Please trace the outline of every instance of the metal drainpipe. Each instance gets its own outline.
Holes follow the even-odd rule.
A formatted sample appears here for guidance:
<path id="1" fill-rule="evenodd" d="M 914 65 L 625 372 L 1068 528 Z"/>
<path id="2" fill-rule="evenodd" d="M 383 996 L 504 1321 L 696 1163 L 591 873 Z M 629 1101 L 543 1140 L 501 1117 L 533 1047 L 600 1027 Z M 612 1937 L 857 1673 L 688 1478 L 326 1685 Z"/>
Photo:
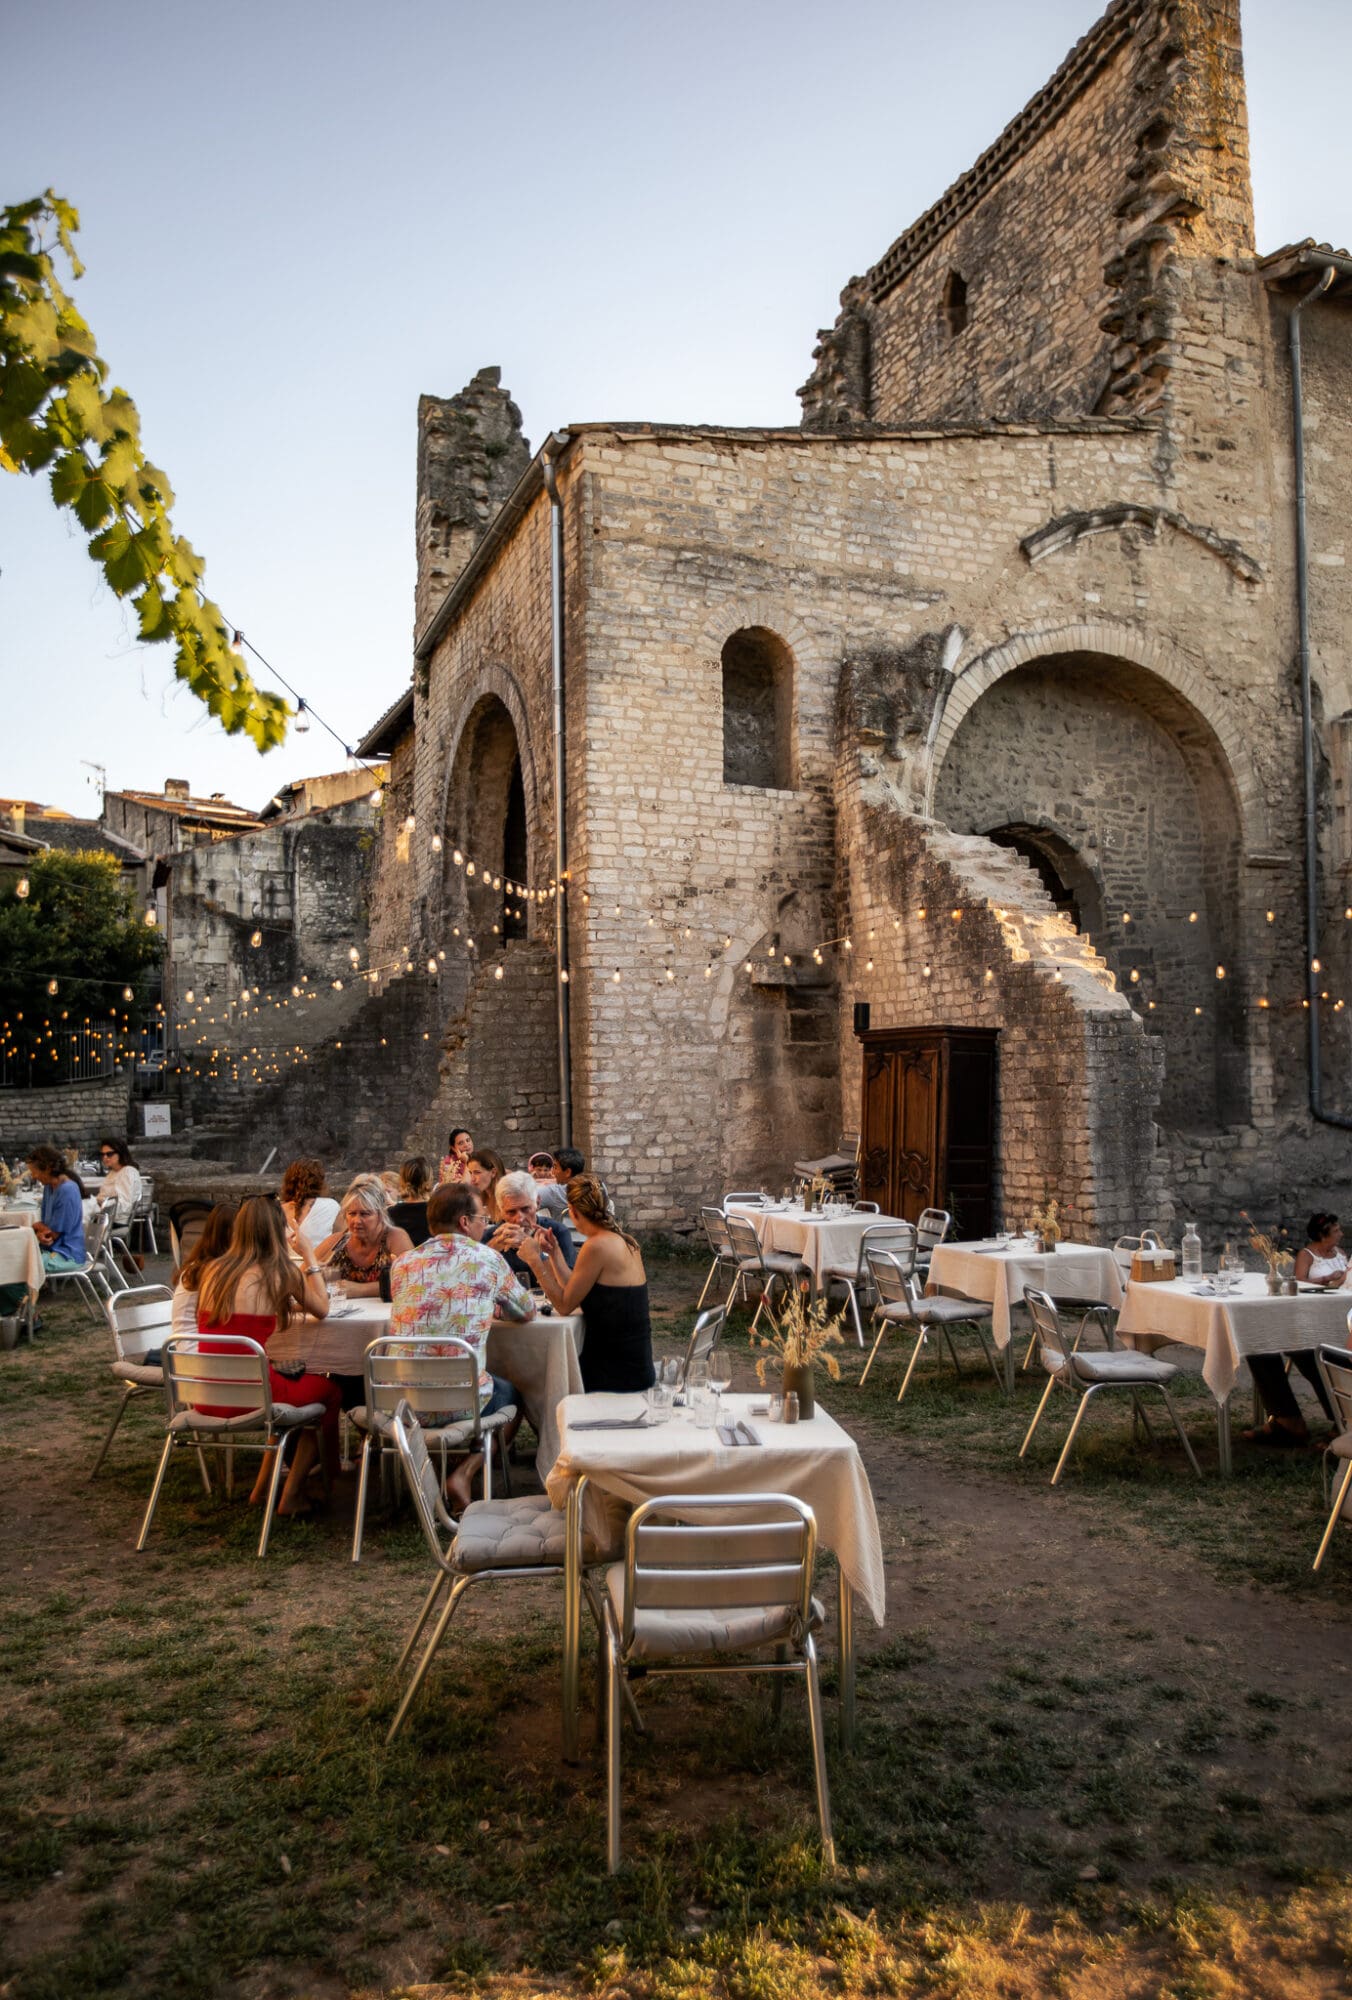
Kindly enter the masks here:
<path id="1" fill-rule="evenodd" d="M 556 480 L 556 462 L 570 441 L 567 432 L 555 432 L 542 451 L 542 475 L 550 506 L 551 646 L 555 827 L 555 941 L 560 1145 L 572 1146 L 572 1103 L 568 934 L 566 796 L 566 754 L 564 720 L 564 581 L 562 523 L 562 504 Z"/>
<path id="2" fill-rule="evenodd" d="M 1292 412 L 1295 482 L 1296 566 L 1299 671 L 1302 720 L 1303 776 L 1308 1097 L 1310 1113 L 1317 1122 L 1352 1131 L 1352 1117 L 1326 1111 L 1323 1106 L 1319 1004 L 1319 975 L 1314 966 L 1319 953 L 1319 870 L 1314 731 L 1310 653 L 1306 480 L 1303 423 L 1303 387 L 1300 324 L 1303 309 L 1327 292 L 1337 275 L 1336 266 L 1325 266 L 1316 284 L 1296 302 L 1289 319 L 1289 345 L 1292 387 Z"/>

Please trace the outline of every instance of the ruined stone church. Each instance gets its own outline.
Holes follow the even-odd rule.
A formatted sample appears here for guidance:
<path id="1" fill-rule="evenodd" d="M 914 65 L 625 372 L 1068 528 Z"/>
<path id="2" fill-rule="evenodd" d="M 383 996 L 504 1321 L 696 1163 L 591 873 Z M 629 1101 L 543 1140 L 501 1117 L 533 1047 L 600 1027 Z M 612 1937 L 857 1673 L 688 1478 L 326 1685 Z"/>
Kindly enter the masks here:
<path id="1" fill-rule="evenodd" d="M 969 173 L 851 280 L 834 325 L 819 335 L 799 429 L 581 423 L 531 455 L 494 369 L 418 410 L 418 541 L 414 682 L 361 745 L 392 762 L 371 894 L 372 961 L 412 960 L 399 989 L 366 1003 L 385 1150 L 403 1132 L 439 1148 L 452 1122 L 520 1157 L 569 1128 L 635 1227 L 690 1227 L 701 1201 L 730 1186 L 782 1185 L 790 1163 L 863 1129 L 867 1188 L 898 1204 L 936 1194 L 961 1226 L 1020 1219 L 1050 1195 L 1106 1237 L 1185 1213 L 1229 1234 L 1242 1203 L 1272 1216 L 1349 1185 L 1347 1117 L 1352 1112 L 1347 455 L 1352 259 L 1311 242 L 1260 256 L 1254 242 L 1238 0 L 1116 0 Z M 321 1141 L 345 1133 L 354 1101 L 339 1090 L 330 1133 L 315 1064 L 275 1117 Z"/>

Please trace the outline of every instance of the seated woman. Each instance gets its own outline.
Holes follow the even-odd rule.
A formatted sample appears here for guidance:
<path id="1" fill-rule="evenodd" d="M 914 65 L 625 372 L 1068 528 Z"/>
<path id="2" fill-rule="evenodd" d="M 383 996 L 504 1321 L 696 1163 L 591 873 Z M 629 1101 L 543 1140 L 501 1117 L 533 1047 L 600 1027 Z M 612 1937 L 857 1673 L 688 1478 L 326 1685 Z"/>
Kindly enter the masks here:
<path id="1" fill-rule="evenodd" d="M 197 1329 L 201 1335 L 242 1335 L 257 1341 L 265 1350 L 275 1331 L 284 1330 L 297 1310 L 322 1320 L 328 1313 L 328 1293 L 321 1273 L 311 1257 L 298 1267 L 289 1248 L 280 1205 L 270 1196 L 252 1196 L 243 1202 L 234 1221 L 228 1248 L 207 1267 L 198 1292 Z M 269 1367 L 270 1391 L 275 1402 L 292 1405 L 323 1404 L 325 1413 L 320 1427 L 325 1466 L 332 1477 L 338 1469 L 339 1389 L 328 1376 L 305 1372 L 298 1377 L 284 1375 Z M 311 1513 L 312 1505 L 305 1496 L 305 1482 L 316 1461 L 316 1442 L 313 1430 L 300 1431 L 279 1504 L 279 1514 L 295 1517 Z M 263 1504 L 272 1474 L 274 1453 L 264 1452 L 249 1504 Z"/>
<path id="2" fill-rule="evenodd" d="M 283 1174 L 280 1191 L 281 1204 L 288 1225 L 297 1231 L 312 1250 L 334 1231 L 338 1215 L 338 1201 L 327 1194 L 325 1170 L 319 1159 L 299 1158 L 289 1163 Z"/>
<path id="3" fill-rule="evenodd" d="M 484 1147 L 471 1152 L 468 1162 L 468 1181 L 479 1194 L 490 1221 L 496 1226 L 503 1219 L 497 1201 L 497 1186 L 506 1170 L 505 1163 L 499 1154 L 490 1148 Z"/>
<path id="4" fill-rule="evenodd" d="M 543 1230 L 521 1240 L 517 1252 L 558 1312 L 582 1312 L 586 1334 L 579 1362 L 585 1391 L 643 1391 L 655 1381 L 646 1273 L 637 1241 L 622 1232 L 609 1210 L 603 1186 L 593 1175 L 577 1175 L 567 1183 L 568 1214 L 582 1240 L 575 1265 L 570 1273 L 554 1233 Z"/>
<path id="5" fill-rule="evenodd" d="M 84 1189 L 78 1178 L 69 1170 L 61 1153 L 52 1144 L 39 1144 L 27 1157 L 28 1170 L 44 1189 L 39 1220 L 35 1227 L 45 1269 L 55 1275 L 82 1267 L 86 1259 L 83 1211 Z"/>
<path id="6" fill-rule="evenodd" d="M 467 1183 L 469 1179 L 469 1163 L 473 1148 L 472 1134 L 465 1128 L 456 1128 L 450 1133 L 447 1152 L 440 1164 L 438 1185 Z"/>
<path id="7" fill-rule="evenodd" d="M 425 1242 L 429 1233 L 427 1216 L 429 1198 L 433 1190 L 427 1162 L 422 1156 L 416 1156 L 404 1162 L 399 1175 L 399 1192 L 389 1209 L 389 1219 L 393 1225 L 404 1230 L 416 1248 Z"/>
<path id="8" fill-rule="evenodd" d="M 132 1212 L 141 1194 L 141 1177 L 125 1140 L 111 1136 L 101 1141 L 99 1151 L 104 1176 L 99 1193 L 100 1204 L 105 1207 L 112 1205 L 114 1226 L 121 1227 L 130 1222 Z"/>
<path id="9" fill-rule="evenodd" d="M 395 1259 L 414 1247 L 406 1231 L 390 1222 L 387 1192 L 379 1176 L 367 1174 L 356 1177 L 342 1199 L 338 1228 L 316 1249 L 316 1260 L 328 1266 L 330 1276 L 339 1282 L 346 1297 L 390 1297 L 389 1270 Z"/>
<path id="10" fill-rule="evenodd" d="M 1287 1361 L 1309 1381 L 1326 1415 L 1333 1422 L 1333 1415 L 1313 1351 L 1299 1349 L 1288 1354 L 1251 1354 L 1246 1357 L 1256 1389 L 1269 1416 L 1263 1427 L 1243 1431 L 1246 1442 L 1279 1448 L 1298 1448 L 1309 1440 L 1308 1425 L 1290 1383 Z M 1294 1267 L 1297 1279 L 1332 1289 L 1341 1286 L 1348 1278 L 1348 1259 L 1339 1247 L 1342 1232 L 1336 1214 L 1318 1211 L 1307 1220 L 1307 1243 L 1297 1254 Z"/>
<path id="11" fill-rule="evenodd" d="M 197 1331 L 197 1296 L 207 1268 L 226 1252 L 229 1246 L 237 1211 L 235 1203 L 222 1202 L 214 1206 L 180 1270 L 171 1305 L 171 1332 L 173 1336 L 190 1335 Z"/>

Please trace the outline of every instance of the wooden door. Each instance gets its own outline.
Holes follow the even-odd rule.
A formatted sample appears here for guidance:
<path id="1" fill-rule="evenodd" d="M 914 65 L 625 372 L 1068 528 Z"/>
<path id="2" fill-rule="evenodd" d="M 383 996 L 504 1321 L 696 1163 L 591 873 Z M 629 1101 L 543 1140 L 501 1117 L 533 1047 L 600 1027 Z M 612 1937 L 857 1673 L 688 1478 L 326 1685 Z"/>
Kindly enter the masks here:
<path id="1" fill-rule="evenodd" d="M 914 1221 L 931 1202 L 939 1167 L 940 1110 L 943 1091 L 943 1048 L 938 1038 L 890 1038 L 865 1045 L 861 1123 L 861 1193 L 864 1198 L 878 1201 L 885 1213 Z"/>

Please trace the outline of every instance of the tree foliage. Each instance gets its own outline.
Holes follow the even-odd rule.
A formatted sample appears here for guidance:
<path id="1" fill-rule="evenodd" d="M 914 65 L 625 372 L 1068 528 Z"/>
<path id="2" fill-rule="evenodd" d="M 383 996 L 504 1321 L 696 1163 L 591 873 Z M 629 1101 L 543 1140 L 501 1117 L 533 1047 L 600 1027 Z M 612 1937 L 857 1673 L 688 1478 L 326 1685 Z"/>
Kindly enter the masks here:
<path id="1" fill-rule="evenodd" d="M 74 1019 L 108 1015 L 115 1010 L 136 1024 L 147 1012 L 149 976 L 160 962 L 164 945 L 159 933 L 145 924 L 116 859 L 109 854 L 51 851 L 35 855 L 27 870 L 28 896 L 21 899 L 14 883 L 0 889 L 0 1015 L 12 1024 L 22 1012 L 28 1024 L 63 1009 Z M 49 980 L 57 979 L 58 995 L 48 994 Z M 122 995 L 129 986 L 134 996 L 129 1003 Z"/>
<path id="2" fill-rule="evenodd" d="M 0 210 L 0 466 L 11 472 L 47 473 L 55 502 L 73 513 L 89 538 L 89 554 L 102 568 L 111 589 L 136 608 L 139 640 L 175 646 L 175 671 L 229 733 L 246 732 L 262 751 L 284 740 L 289 710 L 282 697 L 257 688 L 230 642 L 230 635 L 217 606 L 201 594 L 202 561 L 171 522 L 172 492 L 167 478 L 142 452 L 138 409 L 122 388 L 105 389 L 108 373 L 89 328 L 58 278 L 53 251 L 62 252 L 75 279 L 83 273 L 72 241 L 79 224 L 76 210 L 50 190 L 38 198 Z"/>

